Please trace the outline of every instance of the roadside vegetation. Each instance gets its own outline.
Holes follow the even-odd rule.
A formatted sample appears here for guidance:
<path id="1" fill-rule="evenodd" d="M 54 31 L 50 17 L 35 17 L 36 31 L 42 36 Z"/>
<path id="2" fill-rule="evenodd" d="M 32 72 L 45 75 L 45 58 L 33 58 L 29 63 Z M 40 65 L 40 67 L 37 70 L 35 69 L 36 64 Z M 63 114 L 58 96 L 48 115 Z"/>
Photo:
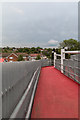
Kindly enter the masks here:
<path id="1" fill-rule="evenodd" d="M 2 48 L 2 52 L 5 53 L 14 53 L 12 52 L 17 53 L 21 53 L 32 54 L 42 54 L 46 56 L 48 57 L 46 58 L 51 58 L 52 50 L 54 49 L 57 54 L 60 54 L 61 52 L 61 48 L 68 48 L 66 49 L 70 51 L 73 50 L 80 50 L 80 41 L 78 41 L 74 39 L 70 39 L 66 40 L 63 40 L 63 41 L 59 43 L 59 47 L 55 49 L 56 48 L 44 48 L 44 49 L 40 47 L 34 47 L 30 48 L 26 47 L 22 48 L 8 47 L 9 46 Z M 21 60 L 22 58 L 22 56 L 19 56 L 18 60 Z M 36 59 L 40 59 L 40 56 L 38 55 Z M 69 56 L 70 55 L 67 55 L 67 59 Z"/>
<path id="2" fill-rule="evenodd" d="M 21 55 L 18 56 L 18 61 L 24 61 L 23 56 Z"/>

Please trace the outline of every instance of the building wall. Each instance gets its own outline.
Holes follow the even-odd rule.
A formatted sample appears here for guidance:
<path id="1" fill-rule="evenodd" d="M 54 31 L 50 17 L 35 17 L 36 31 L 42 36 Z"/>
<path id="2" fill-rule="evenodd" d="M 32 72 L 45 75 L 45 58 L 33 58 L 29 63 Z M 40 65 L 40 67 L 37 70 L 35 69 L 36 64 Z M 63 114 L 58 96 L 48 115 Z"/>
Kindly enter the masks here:
<path id="1" fill-rule="evenodd" d="M 7 58 L 7 60 L 8 62 L 17 61 L 18 57 L 16 55 L 12 54 Z"/>
<path id="2" fill-rule="evenodd" d="M 22 58 L 26 61 L 28 61 L 28 57 L 24 57 Z"/>

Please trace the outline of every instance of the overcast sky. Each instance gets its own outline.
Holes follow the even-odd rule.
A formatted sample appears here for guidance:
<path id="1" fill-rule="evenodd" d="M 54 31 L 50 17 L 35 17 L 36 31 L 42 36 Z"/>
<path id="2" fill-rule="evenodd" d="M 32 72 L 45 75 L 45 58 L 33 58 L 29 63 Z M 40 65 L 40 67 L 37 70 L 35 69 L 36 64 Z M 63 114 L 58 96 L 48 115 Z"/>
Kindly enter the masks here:
<path id="1" fill-rule="evenodd" d="M 34 46 L 35 47 L 39 46 L 42 47 L 53 47 L 58 46 L 59 43 L 65 39 L 74 38 L 74 39 L 78 39 L 78 4 L 77 2 L 65 3 L 61 2 L 53 3 L 16 3 L 12 3 L 8 2 L 10 3 L 3 3 L 2 12 L 2 33 L 3 31 L 2 38 L 2 45 L 5 46 L 25 47 L 30 47 Z"/>

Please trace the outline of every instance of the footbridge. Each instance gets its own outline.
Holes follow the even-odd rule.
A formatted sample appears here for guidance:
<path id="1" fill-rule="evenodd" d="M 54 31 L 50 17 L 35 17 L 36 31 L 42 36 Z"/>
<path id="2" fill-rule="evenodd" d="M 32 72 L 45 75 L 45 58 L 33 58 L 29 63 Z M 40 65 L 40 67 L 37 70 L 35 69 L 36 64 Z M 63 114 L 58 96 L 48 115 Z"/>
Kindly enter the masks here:
<path id="1" fill-rule="evenodd" d="M 80 116 L 79 115 L 79 107 L 79 101 L 80 75 L 80 51 L 66 51 L 62 48 L 61 53 L 62 54 L 56 54 L 54 51 L 54 60 L 41 60 L 29 62 L 20 62 L 6 63 L 2 63 L 0 64 L 1 72 L 1 77 L 2 79 L 0 81 L 1 85 L 0 90 L 0 118 L 3 119 L 16 119 L 18 118 L 27 120 L 30 119 L 49 118 L 53 118 L 54 120 L 59 119 L 65 120 L 68 119 L 75 120 L 79 120 Z M 70 59 L 65 59 L 65 54 L 73 54 Z M 56 59 L 58 55 L 62 59 Z"/>

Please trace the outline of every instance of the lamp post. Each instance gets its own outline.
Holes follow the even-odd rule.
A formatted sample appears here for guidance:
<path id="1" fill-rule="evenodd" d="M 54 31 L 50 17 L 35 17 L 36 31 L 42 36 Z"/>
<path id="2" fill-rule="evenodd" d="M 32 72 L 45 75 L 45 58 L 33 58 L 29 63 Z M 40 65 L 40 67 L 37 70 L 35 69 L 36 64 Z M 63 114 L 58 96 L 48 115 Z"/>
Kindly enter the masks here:
<path id="1" fill-rule="evenodd" d="M 43 50 L 41 50 L 41 56 L 43 60 L 43 52 L 42 54 Z"/>
<path id="2" fill-rule="evenodd" d="M 54 65 L 54 60 L 53 62 L 54 58 L 54 54 L 55 50 L 53 47 L 52 54 L 52 59 L 51 57 L 52 63 L 51 61 L 52 65 Z"/>

